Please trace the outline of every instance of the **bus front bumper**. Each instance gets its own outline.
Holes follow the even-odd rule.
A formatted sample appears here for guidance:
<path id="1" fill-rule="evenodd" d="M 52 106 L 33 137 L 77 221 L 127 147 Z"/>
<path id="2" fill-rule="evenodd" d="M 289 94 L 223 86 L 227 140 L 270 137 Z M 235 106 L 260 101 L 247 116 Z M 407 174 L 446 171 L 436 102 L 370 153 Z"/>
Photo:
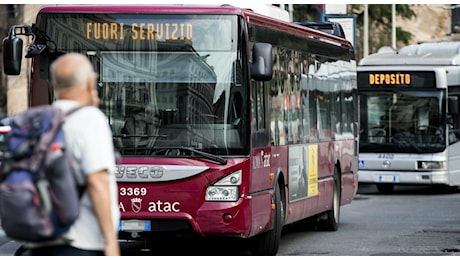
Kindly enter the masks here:
<path id="1" fill-rule="evenodd" d="M 358 179 L 358 183 L 383 183 L 406 184 L 449 184 L 448 175 L 446 171 L 430 171 L 432 172 L 422 171 L 417 172 L 415 171 L 381 171 L 363 170 L 359 170 Z"/>

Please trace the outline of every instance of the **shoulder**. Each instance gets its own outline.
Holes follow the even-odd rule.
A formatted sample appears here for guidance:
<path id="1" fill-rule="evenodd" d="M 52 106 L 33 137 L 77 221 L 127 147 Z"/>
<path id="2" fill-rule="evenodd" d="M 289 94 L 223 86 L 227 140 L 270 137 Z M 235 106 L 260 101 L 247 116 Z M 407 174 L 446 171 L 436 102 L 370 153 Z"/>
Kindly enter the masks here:
<path id="1" fill-rule="evenodd" d="M 99 108 L 91 106 L 86 106 L 81 108 L 75 112 L 75 115 L 70 115 L 68 121 L 72 121 L 75 124 L 79 124 L 81 128 L 82 127 L 87 128 L 88 132 L 90 129 L 94 130 L 108 127 L 108 121 L 106 116 Z"/>
<path id="2" fill-rule="evenodd" d="M 104 113 L 98 108 L 93 106 L 83 106 L 77 102 L 76 101 L 68 100 L 56 100 L 52 105 L 60 109 L 65 113 L 67 114 L 68 112 L 68 117 L 76 118 L 80 118 L 85 117 L 89 120 L 101 120 L 106 118 Z"/>
<path id="3" fill-rule="evenodd" d="M 80 112 L 79 114 L 86 116 L 87 116 L 90 118 L 100 119 L 104 119 L 104 121 L 106 117 L 105 115 L 99 108 L 92 106 L 84 106 L 80 108 L 79 107 Z"/>
<path id="4" fill-rule="evenodd" d="M 78 131 L 93 131 L 98 129 L 102 130 L 104 128 L 108 127 L 108 121 L 106 116 L 99 108 L 92 106 L 82 106 L 78 103 L 74 101 L 66 100 L 58 100 L 53 103 L 53 106 L 58 108 L 62 110 L 67 115 L 65 120 L 67 128 L 78 129 Z"/>

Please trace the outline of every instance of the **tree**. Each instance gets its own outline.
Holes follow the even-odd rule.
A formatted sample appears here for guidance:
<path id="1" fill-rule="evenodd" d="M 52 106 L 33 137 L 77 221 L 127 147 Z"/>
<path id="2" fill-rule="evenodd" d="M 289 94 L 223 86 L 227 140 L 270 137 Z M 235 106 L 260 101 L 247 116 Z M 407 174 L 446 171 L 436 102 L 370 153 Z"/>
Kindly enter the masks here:
<path id="1" fill-rule="evenodd" d="M 310 21 L 308 22 L 315 21 L 321 21 L 323 15 L 324 9 L 324 5 L 322 4 L 307 4 L 303 5 L 295 4 L 293 6 L 293 21 L 297 21 L 301 22 Z"/>
<path id="2" fill-rule="evenodd" d="M 391 18 L 392 14 L 392 8 L 391 4 L 368 4 L 369 24 L 369 53 L 374 53 L 384 46 L 391 46 L 392 36 L 391 38 L 392 22 Z M 362 48 L 363 36 L 364 30 L 363 26 L 364 18 L 364 5 L 360 4 L 352 4 L 350 12 L 356 16 L 356 45 L 355 47 L 358 60 L 362 57 L 363 53 Z M 409 4 L 396 4 L 396 15 L 406 19 L 416 18 L 415 12 L 411 9 Z M 398 26 L 396 28 L 396 38 L 397 42 L 407 45 L 414 36 L 414 35 Z"/>
<path id="3" fill-rule="evenodd" d="M 391 34 L 392 28 L 392 8 L 391 4 L 368 4 L 369 20 L 369 53 L 374 53 L 384 46 L 391 46 L 392 40 Z M 295 4 L 293 7 L 293 21 L 320 21 L 324 11 L 324 5 L 316 4 Z M 358 61 L 363 55 L 363 36 L 364 4 L 350 4 L 348 7 L 348 13 L 352 15 L 356 16 L 356 40 L 355 47 Z M 409 4 L 396 4 L 396 15 L 405 19 L 411 19 L 416 18 L 415 12 L 411 9 Z M 402 29 L 401 27 L 397 26 L 396 29 L 396 35 L 397 43 L 407 45 L 414 36 L 409 32 Z"/>

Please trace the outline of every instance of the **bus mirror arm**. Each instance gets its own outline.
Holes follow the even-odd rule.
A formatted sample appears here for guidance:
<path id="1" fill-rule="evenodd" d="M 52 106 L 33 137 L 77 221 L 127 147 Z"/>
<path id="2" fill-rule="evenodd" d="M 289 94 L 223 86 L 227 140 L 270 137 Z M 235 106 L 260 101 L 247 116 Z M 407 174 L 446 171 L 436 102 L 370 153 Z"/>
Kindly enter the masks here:
<path id="1" fill-rule="evenodd" d="M 45 50 L 46 46 L 47 45 L 41 44 L 30 44 L 27 49 L 27 53 L 25 57 L 28 58 L 30 58 L 39 55 Z"/>

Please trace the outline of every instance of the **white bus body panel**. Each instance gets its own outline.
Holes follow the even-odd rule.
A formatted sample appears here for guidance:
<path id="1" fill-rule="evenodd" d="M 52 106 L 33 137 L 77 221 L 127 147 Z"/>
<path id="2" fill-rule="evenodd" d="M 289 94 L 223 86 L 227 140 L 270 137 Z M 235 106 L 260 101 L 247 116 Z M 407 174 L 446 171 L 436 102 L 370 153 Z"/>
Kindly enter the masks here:
<path id="1" fill-rule="evenodd" d="M 383 183 L 406 184 L 443 184 L 452 186 L 456 186 L 460 185 L 460 143 L 456 143 L 448 147 L 445 152 L 433 154 L 413 154 L 369 153 L 360 153 L 359 160 L 359 173 L 358 181 L 361 183 Z M 445 161 L 446 168 L 443 170 L 436 170 L 430 171 L 417 169 L 417 161 Z"/>

